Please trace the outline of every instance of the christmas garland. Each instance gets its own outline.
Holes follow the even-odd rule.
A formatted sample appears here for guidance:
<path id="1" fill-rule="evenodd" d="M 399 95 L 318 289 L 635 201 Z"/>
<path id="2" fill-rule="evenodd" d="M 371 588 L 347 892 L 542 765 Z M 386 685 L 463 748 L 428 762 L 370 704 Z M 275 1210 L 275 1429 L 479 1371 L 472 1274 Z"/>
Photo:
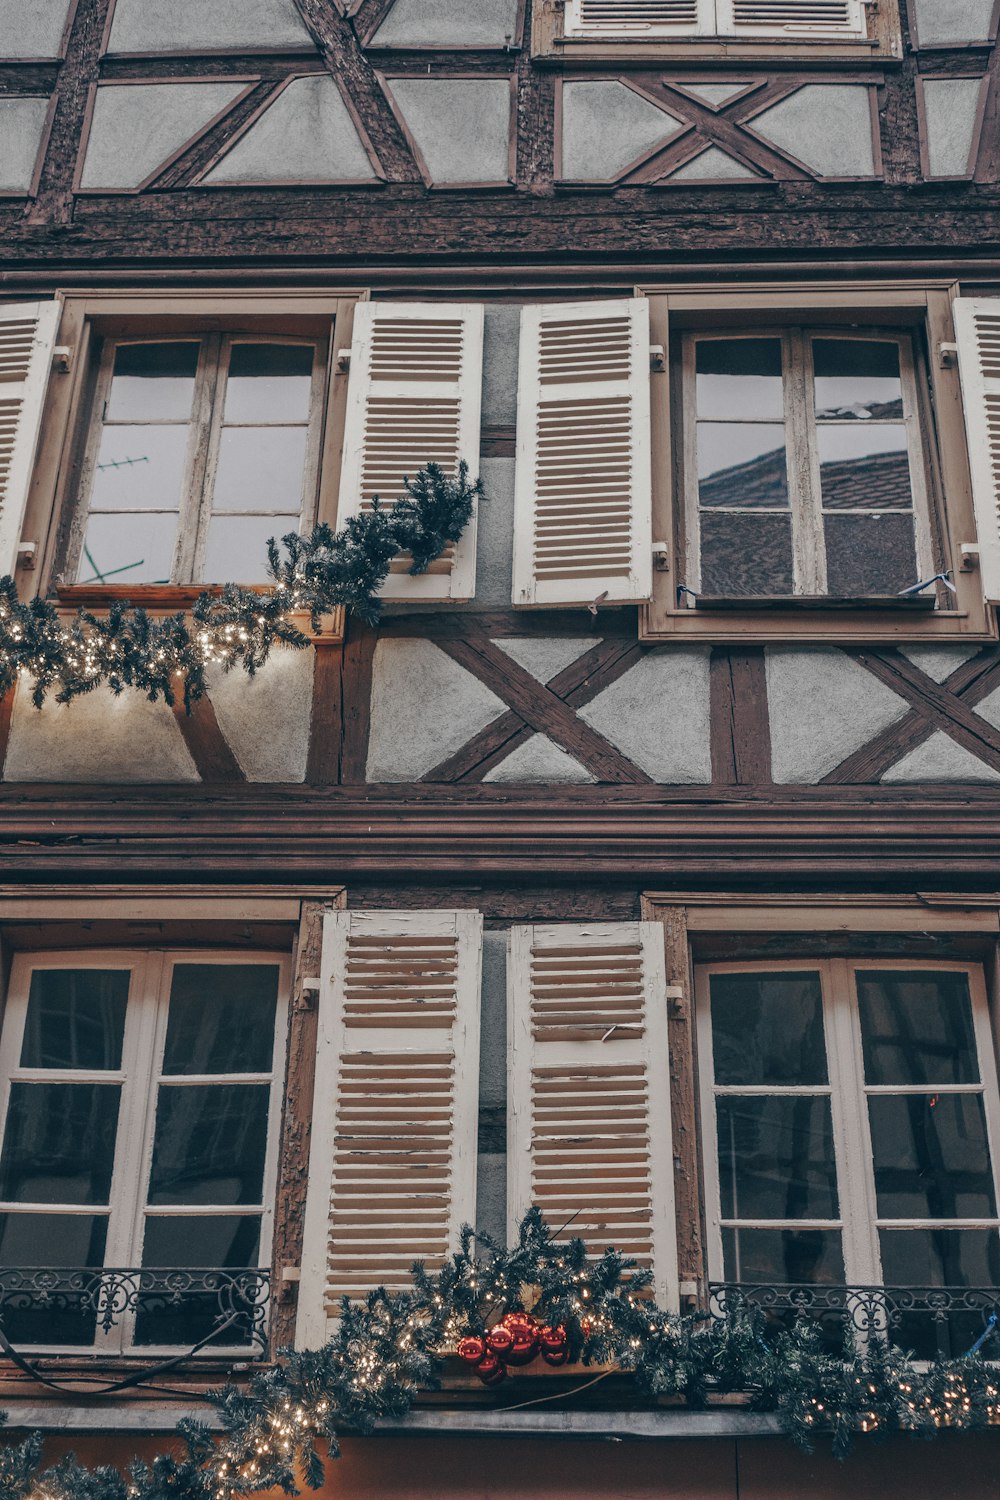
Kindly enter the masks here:
<path id="1" fill-rule="evenodd" d="M 51 690 L 64 703 L 105 683 L 118 695 L 126 688 L 139 689 L 153 702 L 161 695 L 169 705 L 181 694 L 187 709 L 205 692 L 205 668 L 214 663 L 228 670 L 238 664 L 251 675 L 264 665 L 276 643 L 300 649 L 310 643 L 292 617 L 308 615 L 314 635 L 321 630 L 321 617 L 342 606 L 373 623 L 379 616 L 377 592 L 387 577 L 392 559 L 405 551 L 412 559 L 410 574 L 419 574 L 460 538 L 483 492 L 481 480 L 470 482 L 464 461 L 453 479 L 432 462 L 404 484 L 406 494 L 387 507 L 376 498 L 369 509 L 349 519 L 339 532 L 320 524 L 307 537 L 292 533 L 283 537 L 284 557 L 273 539 L 268 542 L 269 569 L 275 587 L 262 591 L 228 583 L 219 593 L 203 592 L 192 606 L 189 620 L 183 612 L 166 617 L 150 616 L 145 609 L 116 601 L 101 617 L 81 608 L 70 624 L 64 625 L 55 604 L 41 598 L 20 602 L 12 577 L 0 578 L 0 698 L 6 695 L 22 673 L 34 678 L 33 701 L 39 708 Z"/>
<path id="2" fill-rule="evenodd" d="M 941 1429 L 973 1431 L 1000 1424 L 1000 1373 L 977 1355 L 919 1370 L 902 1351 L 875 1336 L 865 1343 L 848 1338 L 841 1353 L 830 1353 L 815 1325 L 803 1319 L 790 1329 L 770 1326 L 759 1309 L 745 1302 L 721 1318 L 676 1315 L 660 1309 L 648 1295 L 649 1277 L 612 1249 L 592 1260 L 581 1240 L 555 1242 L 537 1208 L 525 1217 L 512 1250 L 464 1230 L 461 1251 L 436 1275 L 414 1266 L 412 1290 L 397 1294 L 375 1289 L 363 1303 L 344 1303 L 334 1338 L 318 1351 L 284 1353 L 282 1363 L 255 1376 L 246 1388 L 231 1386 L 208 1395 L 222 1422 L 218 1437 L 191 1419 L 178 1424 L 183 1453 L 133 1463 L 125 1476 L 110 1466 L 86 1470 L 72 1458 L 41 1472 L 39 1435 L 0 1452 L 0 1496 L 20 1500 L 223 1500 L 277 1486 L 292 1494 L 324 1484 L 324 1456 L 338 1457 L 337 1429 L 371 1432 L 379 1417 L 400 1417 L 410 1409 L 418 1392 L 438 1389 L 446 1358 L 457 1354 L 491 1386 L 502 1382 L 505 1370 L 539 1356 L 556 1365 L 573 1360 L 630 1375 L 641 1398 L 679 1396 L 691 1407 L 704 1407 L 710 1394 L 744 1393 L 753 1410 L 776 1412 L 785 1431 L 809 1452 L 822 1434 L 843 1457 L 859 1434 L 934 1436 Z"/>

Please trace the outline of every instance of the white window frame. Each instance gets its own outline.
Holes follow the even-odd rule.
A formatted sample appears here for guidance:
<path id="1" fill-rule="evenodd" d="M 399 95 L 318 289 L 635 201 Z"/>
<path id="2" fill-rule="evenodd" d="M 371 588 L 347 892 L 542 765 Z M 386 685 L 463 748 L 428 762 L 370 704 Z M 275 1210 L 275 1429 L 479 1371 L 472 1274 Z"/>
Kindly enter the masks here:
<path id="1" fill-rule="evenodd" d="M 204 566 L 222 432 L 225 426 L 261 424 L 230 424 L 223 421 L 230 355 L 234 346 L 243 343 L 312 346 L 314 351 L 302 493 L 294 528 L 304 531 L 316 517 L 327 376 L 329 336 L 283 334 L 277 325 L 269 331 L 218 331 L 193 328 L 108 336 L 102 342 L 94 392 L 87 416 L 87 429 L 62 569 L 66 581 L 76 584 L 81 565 L 96 470 L 117 349 L 127 346 L 190 342 L 199 346 L 179 512 L 142 509 L 141 514 L 177 514 L 177 530 L 169 582 L 168 586 L 246 582 L 235 578 L 205 579 Z M 225 512 L 219 514 L 291 516 L 269 510 Z M 129 584 L 126 576 L 108 576 L 109 585 Z M 84 579 L 83 587 L 102 588 L 101 580 Z M 299 422 L 271 424 L 275 426 L 302 426 Z M 137 425 L 156 425 L 155 419 Z M 292 529 L 287 523 L 277 530 Z"/>
<path id="2" fill-rule="evenodd" d="M 982 966 L 973 963 L 917 959 L 805 958 L 784 960 L 706 963 L 697 966 L 695 980 L 707 1222 L 708 1269 L 711 1281 L 735 1280 L 725 1275 L 722 1228 L 827 1229 L 841 1232 L 846 1286 L 884 1286 L 879 1249 L 879 1229 L 1000 1229 L 1000 1095 L 990 1013 Z M 982 1094 L 998 1212 L 992 1219 L 889 1219 L 878 1216 L 867 1100 L 869 1096 L 909 1094 Z M 722 1220 L 715 1100 L 724 1096 L 823 1096 L 830 1097 L 840 1220 Z M 980 1072 L 980 1083 L 929 1086 L 867 1085 L 864 1080 L 860 1021 L 852 975 L 859 970 L 960 972 L 967 975 Z M 781 973 L 818 973 L 822 988 L 828 1083 L 797 1086 L 715 1085 L 709 982 L 714 974 Z"/>
<path id="3" fill-rule="evenodd" d="M 682 335 L 681 372 L 681 453 L 686 564 L 683 582 L 696 594 L 701 592 L 701 510 L 699 499 L 695 349 L 699 342 L 745 339 L 781 339 L 782 349 L 785 436 L 789 506 L 766 509 L 711 507 L 713 513 L 790 515 L 792 536 L 793 596 L 824 596 L 828 594 L 823 509 L 813 374 L 812 340 L 820 339 L 895 343 L 899 351 L 904 423 L 907 432 L 912 512 L 894 509 L 889 514 L 912 514 L 914 523 L 916 582 L 935 573 L 927 466 L 928 455 L 922 435 L 920 393 L 913 333 L 889 327 L 782 323 L 687 329 Z M 872 515 L 871 509 L 838 510 L 836 515 Z"/>
<path id="4" fill-rule="evenodd" d="M 256 951 L 90 949 L 86 950 L 15 954 L 0 1035 L 0 1146 L 6 1125 L 11 1084 L 22 1081 L 119 1083 L 121 1090 L 112 1181 L 109 1194 L 104 1266 L 140 1268 L 159 1085 L 179 1086 L 220 1081 L 269 1084 L 268 1129 L 261 1204 L 221 1206 L 223 1212 L 261 1215 L 258 1266 L 269 1267 L 272 1246 L 291 971 L 288 954 Z M 173 968 L 182 964 L 261 965 L 279 968 L 272 1069 L 266 1073 L 161 1075 Z M 25 1068 L 19 1065 L 32 973 L 44 969 L 111 969 L 131 972 L 120 1069 Z M 93 1345 L 23 1345 L 27 1352 L 154 1356 L 175 1352 L 178 1346 L 133 1343 L 134 1314 L 125 1314 L 107 1333 L 97 1326 Z M 1 1202 L 0 1212 L 37 1212 L 101 1216 L 102 1205 Z M 153 1207 L 151 1215 L 194 1216 L 220 1213 L 218 1204 Z M 210 1357 L 247 1353 L 247 1345 L 210 1344 L 204 1352 Z"/>

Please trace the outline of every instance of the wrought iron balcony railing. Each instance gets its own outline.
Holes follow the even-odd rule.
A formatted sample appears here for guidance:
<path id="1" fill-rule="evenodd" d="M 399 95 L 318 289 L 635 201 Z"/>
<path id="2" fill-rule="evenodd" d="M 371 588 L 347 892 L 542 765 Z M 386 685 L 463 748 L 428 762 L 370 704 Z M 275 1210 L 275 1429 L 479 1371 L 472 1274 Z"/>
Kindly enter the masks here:
<path id="1" fill-rule="evenodd" d="M 258 1357 L 265 1352 L 270 1279 L 267 1269 L 169 1268 L 46 1268 L 0 1267 L 0 1330 L 9 1347 L 62 1352 L 139 1353 L 153 1349 L 182 1349 L 209 1354 L 218 1349 L 247 1351 L 248 1357 Z"/>
<path id="2" fill-rule="evenodd" d="M 967 1354 L 977 1346 L 985 1358 L 1000 1359 L 1000 1288 L 912 1287 L 710 1283 L 711 1312 L 721 1318 L 741 1305 L 759 1308 L 770 1322 L 788 1325 L 800 1316 L 816 1322 L 832 1347 L 841 1347 L 847 1330 L 860 1337 L 881 1336 L 920 1359 L 951 1359 Z"/>

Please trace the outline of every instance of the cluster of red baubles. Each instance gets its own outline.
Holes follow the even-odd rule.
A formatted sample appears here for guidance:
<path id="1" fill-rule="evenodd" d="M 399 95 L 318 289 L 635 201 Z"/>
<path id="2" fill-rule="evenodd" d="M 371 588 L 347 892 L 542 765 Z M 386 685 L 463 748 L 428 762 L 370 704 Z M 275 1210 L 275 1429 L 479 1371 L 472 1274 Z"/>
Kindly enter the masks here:
<path id="1" fill-rule="evenodd" d="M 540 1355 L 547 1364 L 558 1367 L 567 1363 L 569 1356 L 568 1343 L 565 1328 L 541 1324 L 526 1312 L 509 1312 L 482 1336 L 471 1335 L 462 1339 L 457 1346 L 457 1354 L 465 1362 L 475 1367 L 476 1374 L 486 1386 L 497 1385 L 505 1379 L 509 1367 L 527 1365 Z"/>

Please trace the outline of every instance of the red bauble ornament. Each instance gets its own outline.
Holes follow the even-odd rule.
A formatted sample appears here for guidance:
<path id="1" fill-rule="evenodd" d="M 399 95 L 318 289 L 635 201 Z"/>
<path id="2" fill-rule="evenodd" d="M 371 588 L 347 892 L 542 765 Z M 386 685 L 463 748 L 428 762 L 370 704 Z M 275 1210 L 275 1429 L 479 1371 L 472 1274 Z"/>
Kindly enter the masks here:
<path id="1" fill-rule="evenodd" d="M 539 1345 L 539 1329 L 536 1320 L 525 1313 L 514 1313 L 507 1315 L 503 1321 L 511 1333 L 514 1344 L 505 1359 L 509 1365 L 521 1366 L 529 1363 L 537 1356 Z"/>
<path id="2" fill-rule="evenodd" d="M 539 1340 L 541 1347 L 541 1354 L 544 1361 L 551 1366 L 556 1367 L 566 1364 L 569 1358 L 568 1342 L 565 1329 L 560 1326 L 555 1328 L 546 1325 L 539 1331 Z"/>
<path id="3" fill-rule="evenodd" d="M 478 1365 L 487 1353 L 486 1342 L 479 1336 L 466 1336 L 459 1341 L 456 1352 L 463 1361 Z"/>
<path id="4" fill-rule="evenodd" d="M 488 1351 L 476 1368 L 476 1373 L 485 1386 L 494 1386 L 500 1384 L 506 1377 L 507 1372 L 504 1363 L 494 1354 Z"/>
<path id="5" fill-rule="evenodd" d="M 490 1351 L 506 1361 L 514 1345 L 514 1335 L 504 1321 L 491 1328 L 486 1336 L 486 1342 Z"/>

